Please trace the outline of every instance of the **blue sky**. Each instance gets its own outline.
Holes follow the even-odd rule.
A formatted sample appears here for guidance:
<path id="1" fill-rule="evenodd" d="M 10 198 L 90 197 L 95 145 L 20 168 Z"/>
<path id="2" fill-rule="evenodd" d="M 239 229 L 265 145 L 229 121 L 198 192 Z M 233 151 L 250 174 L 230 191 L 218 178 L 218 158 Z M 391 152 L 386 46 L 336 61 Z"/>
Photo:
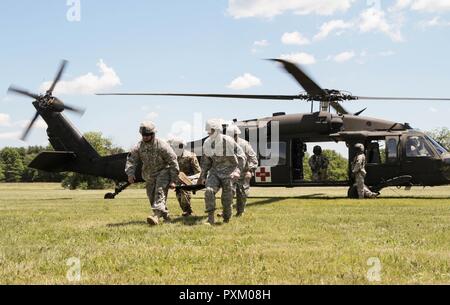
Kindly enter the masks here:
<path id="1" fill-rule="evenodd" d="M 296 94 L 303 90 L 274 63 L 262 60 L 266 58 L 285 57 L 300 62 L 316 81 L 325 88 L 348 90 L 357 95 L 450 97 L 450 0 L 357 1 L 353 0 L 305 0 L 137 1 L 80 0 L 80 21 L 68 21 L 67 11 L 74 8 L 65 1 L 19 1 L 0 1 L 0 35 L 2 42 L 0 49 L 0 146 L 46 145 L 45 124 L 39 123 L 25 142 L 18 140 L 23 127 L 35 112 L 30 99 L 5 94 L 8 86 L 13 83 L 37 92 L 43 90 L 45 82 L 53 78 L 60 60 L 65 58 L 71 62 L 55 94 L 69 104 L 85 107 L 87 111 L 82 118 L 67 114 L 81 132 L 99 131 L 124 148 L 129 148 L 140 138 L 137 132 L 140 121 L 150 117 L 157 124 L 160 136 L 178 135 L 188 140 L 203 134 L 201 122 L 195 122 L 194 118 L 204 121 L 209 118 L 242 119 L 269 116 L 274 112 L 284 111 L 288 113 L 309 112 L 309 103 L 296 102 L 148 97 L 100 97 L 92 94 L 101 91 L 155 91 L 261 94 Z M 450 102 L 405 102 L 359 101 L 346 103 L 345 107 L 353 112 L 368 107 L 365 115 L 409 123 L 414 127 L 426 130 L 449 126 Z M 198 132 L 192 132 L 192 126 L 200 126 Z"/>

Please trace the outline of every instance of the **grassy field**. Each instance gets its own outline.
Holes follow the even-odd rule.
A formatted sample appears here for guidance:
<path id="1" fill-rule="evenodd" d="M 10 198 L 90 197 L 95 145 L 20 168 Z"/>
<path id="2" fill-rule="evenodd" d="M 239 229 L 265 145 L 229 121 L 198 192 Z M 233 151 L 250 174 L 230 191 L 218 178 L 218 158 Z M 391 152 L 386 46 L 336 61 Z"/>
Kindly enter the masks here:
<path id="1" fill-rule="evenodd" d="M 184 219 L 179 216 L 181 212 L 172 193 L 168 204 L 174 217 L 173 222 L 150 228 L 145 221 L 150 209 L 143 189 L 127 190 L 112 201 L 102 200 L 104 191 L 72 191 L 61 189 L 58 184 L 0 184 L 0 284 L 18 283 L 71 284 L 66 275 L 75 265 L 67 265 L 69 257 L 79 259 L 81 266 L 81 284 L 102 283 L 195 284 L 322 284 L 450 283 L 450 187 L 415 189 L 409 192 L 392 189 L 384 190 L 383 197 L 377 200 L 350 200 L 345 198 L 346 190 L 342 188 L 253 189 L 246 215 L 242 218 L 233 218 L 229 224 L 210 227 L 203 225 L 203 192 L 194 196 L 193 204 L 198 216 Z M 369 281 L 367 274 L 380 274 L 380 282 Z M 370 258 L 379 260 L 380 265 L 367 265 Z"/>

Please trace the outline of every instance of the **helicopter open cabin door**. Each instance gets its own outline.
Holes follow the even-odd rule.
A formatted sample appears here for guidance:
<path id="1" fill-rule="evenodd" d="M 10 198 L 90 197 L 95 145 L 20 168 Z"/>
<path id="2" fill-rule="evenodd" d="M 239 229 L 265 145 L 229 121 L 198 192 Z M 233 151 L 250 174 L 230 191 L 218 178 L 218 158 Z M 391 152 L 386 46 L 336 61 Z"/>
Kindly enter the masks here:
<path id="1" fill-rule="evenodd" d="M 366 154 L 366 163 L 367 161 L 366 170 L 367 168 L 366 184 L 371 185 L 376 185 L 382 182 L 398 176 L 400 175 L 400 154 L 401 148 L 400 135 L 394 135 L 390 136 L 385 136 L 373 138 L 369 138 L 366 143 L 367 147 Z"/>

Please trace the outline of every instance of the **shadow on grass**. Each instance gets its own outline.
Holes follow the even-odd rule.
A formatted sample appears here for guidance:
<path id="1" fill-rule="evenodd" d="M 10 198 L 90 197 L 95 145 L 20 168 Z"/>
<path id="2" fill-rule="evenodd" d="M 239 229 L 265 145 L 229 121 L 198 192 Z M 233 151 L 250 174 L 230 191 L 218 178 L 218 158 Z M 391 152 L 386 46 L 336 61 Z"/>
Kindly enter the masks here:
<path id="1" fill-rule="evenodd" d="M 136 225 L 144 225 L 148 226 L 148 225 L 146 221 L 127 221 L 129 222 L 115 223 L 108 224 L 105 226 L 110 227 L 120 227 Z"/>
<path id="2" fill-rule="evenodd" d="M 190 226 L 202 224 L 205 220 L 207 217 L 208 216 L 204 216 L 190 215 L 192 216 L 174 218 L 174 219 L 171 220 L 170 223 L 182 223 L 182 224 Z"/>

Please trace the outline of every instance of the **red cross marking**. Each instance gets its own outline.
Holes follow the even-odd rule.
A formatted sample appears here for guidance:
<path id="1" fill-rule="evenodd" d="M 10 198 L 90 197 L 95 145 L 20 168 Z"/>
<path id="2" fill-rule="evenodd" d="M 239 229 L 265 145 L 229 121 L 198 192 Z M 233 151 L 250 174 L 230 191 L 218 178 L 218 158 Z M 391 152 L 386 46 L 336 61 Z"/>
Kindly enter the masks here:
<path id="1" fill-rule="evenodd" d="M 267 178 L 271 177 L 271 173 L 270 172 L 266 172 L 265 167 L 261 167 L 259 171 L 257 172 L 256 173 L 256 177 L 260 178 L 261 180 L 261 182 L 266 182 L 266 178 Z"/>

